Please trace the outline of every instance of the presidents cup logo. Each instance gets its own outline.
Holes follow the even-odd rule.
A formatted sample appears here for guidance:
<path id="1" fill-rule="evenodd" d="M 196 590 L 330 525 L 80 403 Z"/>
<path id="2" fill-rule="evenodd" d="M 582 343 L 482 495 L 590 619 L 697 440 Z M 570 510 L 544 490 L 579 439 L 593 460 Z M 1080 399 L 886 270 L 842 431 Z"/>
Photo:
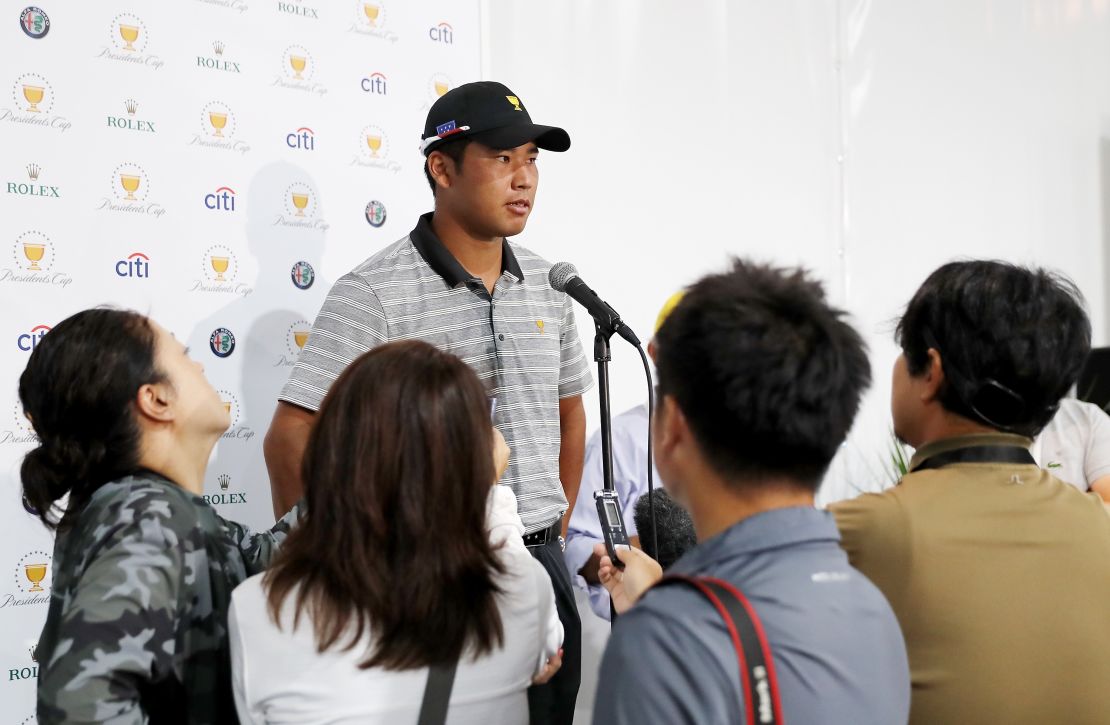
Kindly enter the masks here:
<path id="1" fill-rule="evenodd" d="M 274 363 L 274 367 L 293 367 L 308 340 L 312 324 L 301 318 L 290 325 L 286 333 L 286 347 L 288 355 L 284 354 Z"/>
<path id="2" fill-rule="evenodd" d="M 7 193 L 19 196 L 26 196 L 44 198 L 61 198 L 59 187 L 40 183 L 40 179 L 43 175 L 43 169 L 37 163 L 29 163 L 24 167 L 26 174 L 26 181 L 7 181 Z"/>
<path id="3" fill-rule="evenodd" d="M 121 113 L 114 115 L 110 112 L 107 116 L 107 127 L 116 129 L 144 133 L 155 133 L 154 122 L 147 120 L 143 120 L 139 113 L 139 103 L 133 99 L 127 99 L 120 105 Z"/>
<path id="4" fill-rule="evenodd" d="M 126 163 L 116 167 L 112 175 L 113 187 L 116 198 L 126 202 L 144 201 L 148 196 L 150 185 L 149 180 L 143 168 L 137 165 Z"/>
<path id="5" fill-rule="evenodd" d="M 358 139 L 358 152 L 352 159 L 349 165 L 385 169 L 395 173 L 401 170 L 401 165 L 388 158 L 388 140 L 384 131 L 379 126 L 371 125 L 363 128 Z"/>
<path id="6" fill-rule="evenodd" d="M 367 2 L 363 0 L 357 0 L 353 5 L 354 20 L 348 28 L 348 32 L 379 38 L 391 42 L 396 42 L 399 37 L 387 28 L 387 13 L 386 4 L 380 0 L 372 2 Z"/>
<path id="7" fill-rule="evenodd" d="M 230 422 L 229 427 L 220 437 L 225 440 L 249 441 L 255 437 L 255 433 L 251 427 L 241 424 L 242 418 L 242 409 L 238 399 L 232 392 L 220 388 L 217 392 L 228 414 Z"/>
<path id="8" fill-rule="evenodd" d="M 0 432 L 0 444 L 25 445 L 35 445 L 40 442 L 29 421 L 24 414 L 21 406 L 17 401 L 12 408 L 12 425 L 7 429 Z"/>
<path id="9" fill-rule="evenodd" d="M 215 40 L 210 45 L 211 50 L 196 55 L 196 66 L 215 71 L 227 72 L 237 74 L 241 73 L 239 63 L 232 59 L 229 55 L 225 55 L 227 48 L 224 42 L 220 40 Z"/>
<path id="10" fill-rule="evenodd" d="M 18 560 L 13 572 L 14 589 L 0 600 L 0 609 L 22 606 L 48 604 L 51 581 L 52 557 L 44 551 L 30 551 Z"/>
<path id="11" fill-rule="evenodd" d="M 104 211 L 148 215 L 159 218 L 165 214 L 165 208 L 155 201 L 149 200 L 151 185 L 149 178 L 141 166 L 131 163 L 124 163 L 114 168 L 110 177 L 112 197 L 104 197 L 96 209 Z"/>
<path id="12" fill-rule="evenodd" d="M 427 86 L 427 96 L 429 105 L 433 103 L 453 88 L 453 83 L 448 75 L 441 73 L 435 73 L 429 78 Z"/>
<path id="13" fill-rule="evenodd" d="M 317 218 L 317 192 L 307 184 L 302 182 L 295 182 L 287 187 L 284 194 L 283 203 L 285 214 L 278 214 L 274 222 L 274 226 L 283 226 L 310 229 L 326 230 L 330 226 L 322 219 Z"/>
<path id="14" fill-rule="evenodd" d="M 281 74 L 276 77 L 271 85 L 322 95 L 327 94 L 327 89 L 323 85 L 312 80 L 316 70 L 316 64 L 311 54 L 303 46 L 295 45 L 289 47 L 283 52 L 281 63 Z"/>
<path id="15" fill-rule="evenodd" d="M 237 280 L 239 269 L 238 259 L 229 247 L 222 245 L 213 245 L 206 250 L 202 261 L 201 276 L 194 280 L 188 291 L 195 292 L 246 295 L 250 294 L 253 290 L 250 286 Z"/>
<path id="16" fill-rule="evenodd" d="M 165 63 L 157 56 L 146 52 L 149 39 L 149 34 L 146 26 L 138 16 L 128 13 L 116 15 L 110 26 L 110 44 L 102 47 L 97 57 L 137 65 L 143 65 L 158 71 Z"/>
<path id="17" fill-rule="evenodd" d="M 36 231 L 27 231 L 17 237 L 12 247 L 11 257 L 13 265 L 0 270 L 0 283 L 23 283 L 60 286 L 64 288 L 72 283 L 72 277 L 64 272 L 54 270 L 54 246 L 46 235 Z"/>
<path id="18" fill-rule="evenodd" d="M 230 10 L 235 10 L 241 13 L 249 9 L 248 3 L 244 0 L 197 0 L 198 2 Z"/>
<path id="19" fill-rule="evenodd" d="M 195 145 L 227 151 L 248 152 L 251 148 L 246 142 L 236 137 L 237 126 L 236 121 L 236 116 L 228 106 L 220 102 L 212 101 L 201 109 L 199 117 L 200 132 L 193 136 L 187 145 Z"/>
<path id="20" fill-rule="evenodd" d="M 10 105 L 0 110 L 0 120 L 52 129 L 63 133 L 73 126 L 66 118 L 53 114 L 55 96 L 53 88 L 45 77 L 35 73 L 24 73 L 16 78 L 11 87 Z"/>

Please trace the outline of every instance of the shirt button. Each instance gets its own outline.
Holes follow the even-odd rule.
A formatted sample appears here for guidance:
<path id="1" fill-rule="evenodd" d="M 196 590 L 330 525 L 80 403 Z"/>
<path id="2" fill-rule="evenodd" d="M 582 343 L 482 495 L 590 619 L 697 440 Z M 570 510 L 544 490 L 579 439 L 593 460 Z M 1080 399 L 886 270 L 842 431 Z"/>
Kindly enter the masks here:
<path id="1" fill-rule="evenodd" d="M 500 334 L 499 333 L 498 338 L 500 341 L 504 341 L 505 340 L 505 336 L 502 334 Z"/>

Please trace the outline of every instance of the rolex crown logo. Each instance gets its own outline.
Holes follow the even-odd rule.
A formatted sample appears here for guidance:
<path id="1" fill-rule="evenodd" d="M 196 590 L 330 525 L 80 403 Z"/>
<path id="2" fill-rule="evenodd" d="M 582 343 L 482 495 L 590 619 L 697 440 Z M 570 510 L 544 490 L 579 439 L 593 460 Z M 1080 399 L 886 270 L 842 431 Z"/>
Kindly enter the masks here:
<path id="1" fill-rule="evenodd" d="M 225 48 L 224 42 L 220 41 L 215 41 L 213 44 L 213 48 L 216 55 L 222 56 Z"/>
<path id="2" fill-rule="evenodd" d="M 36 652 L 37 650 L 37 644 L 29 647 L 28 650 L 30 654 L 32 661 L 37 662 Z"/>
<path id="3" fill-rule="evenodd" d="M 26 169 L 29 177 L 32 180 L 38 180 L 41 172 L 41 168 L 36 164 L 32 163 L 27 165 Z"/>
<path id="4" fill-rule="evenodd" d="M 137 111 L 137 102 L 132 99 L 127 99 L 125 102 L 125 106 L 128 114 L 134 116 Z"/>
<path id="5" fill-rule="evenodd" d="M 229 488 L 231 481 L 231 477 L 227 474 L 221 474 L 218 476 L 218 480 L 221 490 L 225 491 Z"/>

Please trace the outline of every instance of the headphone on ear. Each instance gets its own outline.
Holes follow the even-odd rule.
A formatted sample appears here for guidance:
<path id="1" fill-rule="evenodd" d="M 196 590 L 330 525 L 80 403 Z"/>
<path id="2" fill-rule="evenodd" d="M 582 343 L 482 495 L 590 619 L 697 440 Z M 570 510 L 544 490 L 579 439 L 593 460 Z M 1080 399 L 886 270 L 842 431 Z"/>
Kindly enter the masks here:
<path id="1" fill-rule="evenodd" d="M 930 330 L 926 329 L 922 333 L 928 346 L 941 354 L 941 365 L 946 377 L 952 381 L 952 389 L 955 394 L 981 422 L 1004 432 L 1026 434 L 1018 429 L 1023 423 L 1039 413 L 1050 413 L 1050 418 L 1054 416 L 1059 406 L 1058 402 L 1043 408 L 1039 411 L 1032 411 L 1024 397 L 996 379 L 988 377 L 979 382 L 974 382 L 960 371 L 951 361 L 946 359 Z"/>

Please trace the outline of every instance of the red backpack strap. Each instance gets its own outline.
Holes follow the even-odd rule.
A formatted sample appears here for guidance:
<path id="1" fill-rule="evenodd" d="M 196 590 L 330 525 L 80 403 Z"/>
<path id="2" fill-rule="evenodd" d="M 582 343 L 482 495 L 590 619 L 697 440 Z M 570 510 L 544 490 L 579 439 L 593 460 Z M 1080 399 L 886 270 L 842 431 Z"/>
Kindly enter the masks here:
<path id="1" fill-rule="evenodd" d="M 741 675 L 742 703 L 746 725 L 783 725 L 781 700 L 770 647 L 760 620 L 747 598 L 731 584 L 717 578 L 667 575 L 656 586 L 679 584 L 691 587 L 708 599 L 723 619 L 735 649 Z"/>

